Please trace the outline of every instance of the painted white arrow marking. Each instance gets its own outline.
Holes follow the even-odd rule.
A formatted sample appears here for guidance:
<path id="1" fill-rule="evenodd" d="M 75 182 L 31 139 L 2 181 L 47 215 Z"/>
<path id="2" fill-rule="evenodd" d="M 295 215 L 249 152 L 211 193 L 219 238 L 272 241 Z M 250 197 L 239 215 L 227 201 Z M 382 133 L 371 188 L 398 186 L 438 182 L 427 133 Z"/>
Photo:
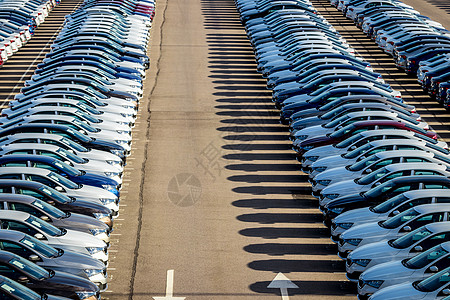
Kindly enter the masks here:
<path id="1" fill-rule="evenodd" d="M 273 280 L 268 286 L 268 288 L 273 288 L 280 289 L 282 298 L 282 300 L 289 300 L 288 289 L 300 288 L 290 280 L 282 273 L 281 272 L 277 274 L 277 275 Z"/>
<path id="2" fill-rule="evenodd" d="M 174 297 L 173 295 L 174 275 L 174 270 L 168 270 L 167 273 L 166 292 L 166 296 L 164 297 L 153 297 L 153 299 L 158 300 L 183 300 L 186 298 L 184 297 Z"/>

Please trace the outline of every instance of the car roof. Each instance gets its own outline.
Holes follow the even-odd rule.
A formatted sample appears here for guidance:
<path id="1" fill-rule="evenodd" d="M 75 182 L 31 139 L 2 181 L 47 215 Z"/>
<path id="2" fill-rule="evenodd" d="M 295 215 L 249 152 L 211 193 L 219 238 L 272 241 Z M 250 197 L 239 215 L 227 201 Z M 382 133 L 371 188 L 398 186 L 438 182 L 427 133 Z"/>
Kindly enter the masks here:
<path id="1" fill-rule="evenodd" d="M 28 235 L 22 232 L 18 231 L 2 229 L 0 229 L 0 239 L 5 239 L 15 241 L 19 241 Z"/>
<path id="2" fill-rule="evenodd" d="M 424 214 L 432 212 L 443 211 L 449 211 L 450 213 L 450 204 L 444 203 L 431 203 L 427 204 L 423 204 L 419 205 L 413 207 L 415 211 L 416 211 L 420 214 Z"/>
<path id="3" fill-rule="evenodd" d="M 14 210 L 0 210 L 0 219 L 9 219 L 13 220 L 24 221 L 30 217 L 31 215 L 28 213 L 22 211 Z"/>
<path id="4" fill-rule="evenodd" d="M 403 170 L 414 170 L 418 169 L 433 170 L 437 170 L 444 171 L 448 168 L 445 165 L 441 164 L 425 162 L 421 162 L 417 163 L 410 163 L 404 164 L 406 163 L 401 163 L 391 164 L 384 167 L 382 167 L 391 172 L 393 172 Z"/>
<path id="5" fill-rule="evenodd" d="M 23 173 L 40 175 L 45 176 L 52 172 L 51 171 L 46 169 L 37 168 L 31 167 L 2 167 L 4 168 L 0 168 L 0 174 L 23 174 Z"/>
<path id="6" fill-rule="evenodd" d="M 373 155 L 381 159 L 395 157 L 406 157 L 411 156 L 416 157 L 418 157 L 416 156 L 433 158 L 435 156 L 434 153 L 427 151 L 407 150 L 395 150 L 391 151 L 385 151 L 376 153 Z M 1 159 L 0 157 L 0 161 L 1 163 Z"/>
<path id="7" fill-rule="evenodd" d="M 0 193 L 0 201 L 4 201 L 8 202 L 9 201 L 13 201 L 27 203 L 31 203 L 37 200 L 35 197 L 27 195 L 21 194 L 12 194 Z"/>
<path id="8" fill-rule="evenodd" d="M 34 161 L 44 162 L 48 163 L 59 162 L 59 160 L 55 158 L 43 155 L 23 154 L 10 154 L 12 155 L 8 155 L 0 156 L 0 164 L 3 163 L 15 161 L 21 161 L 25 160 Z"/>
<path id="9" fill-rule="evenodd" d="M 402 195 L 410 199 L 414 199 L 426 197 L 450 197 L 448 189 L 423 189 L 421 190 L 413 190 L 402 193 Z"/>
<path id="10" fill-rule="evenodd" d="M 450 230 L 450 221 L 445 221 L 447 222 L 442 222 L 432 223 L 422 226 L 426 228 L 433 233 L 436 233 Z"/>

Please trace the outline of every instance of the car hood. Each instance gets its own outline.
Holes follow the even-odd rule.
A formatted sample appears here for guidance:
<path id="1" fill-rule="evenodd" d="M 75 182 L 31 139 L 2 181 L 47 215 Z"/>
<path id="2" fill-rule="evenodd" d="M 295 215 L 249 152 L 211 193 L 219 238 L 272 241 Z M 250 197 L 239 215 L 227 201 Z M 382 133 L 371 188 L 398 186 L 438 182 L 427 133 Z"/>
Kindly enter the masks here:
<path id="1" fill-rule="evenodd" d="M 60 227 L 67 228 L 75 230 L 79 230 L 83 228 L 88 229 L 101 229 L 101 230 L 110 228 L 106 225 L 106 224 L 92 217 L 75 213 L 71 213 L 69 217 L 59 220 L 55 220 L 54 222 L 55 226 Z"/>
<path id="2" fill-rule="evenodd" d="M 62 236 L 55 237 L 51 238 L 48 238 L 49 241 L 54 247 L 58 248 L 58 247 L 74 245 L 80 247 L 99 247 L 103 248 L 107 245 L 99 239 L 88 233 L 83 232 L 69 229 L 67 229 L 67 233 Z"/>
<path id="3" fill-rule="evenodd" d="M 396 285 L 384 288 L 377 292 L 373 294 L 370 298 L 372 300 L 387 300 L 385 299 L 394 300 L 404 300 L 406 295 L 408 300 L 414 300 L 423 299 L 426 294 L 420 292 L 413 287 L 411 282 L 402 284 Z"/>
<path id="4" fill-rule="evenodd" d="M 352 179 L 356 178 L 360 176 L 360 172 L 353 172 L 344 167 L 334 167 L 335 166 L 332 161 L 332 164 L 328 164 L 334 168 L 328 169 L 318 174 L 313 178 L 316 182 L 320 180 L 330 180 L 333 182 L 331 183 L 347 180 L 354 181 L 350 179 Z M 314 164 L 311 166 L 314 167 Z"/>
<path id="5" fill-rule="evenodd" d="M 355 209 L 350 211 L 345 212 L 335 218 L 334 221 L 336 223 L 353 223 L 355 224 L 351 227 L 358 225 L 367 223 L 371 222 L 375 222 L 379 220 L 383 220 L 385 219 L 384 215 L 381 215 L 373 213 L 368 207 L 364 207 L 364 208 Z"/>
<path id="6" fill-rule="evenodd" d="M 59 290 L 62 289 L 66 289 L 72 291 L 85 291 L 98 292 L 98 287 L 94 283 L 89 280 L 76 275 L 71 274 L 59 271 L 55 271 L 54 275 L 41 283 L 41 284 L 50 289 L 55 288 Z"/>
<path id="7" fill-rule="evenodd" d="M 367 281 L 372 280 L 386 280 L 395 279 L 399 277 L 403 277 L 411 275 L 414 273 L 414 270 L 406 268 L 401 261 L 394 261 L 392 262 L 388 262 L 379 264 L 370 268 L 363 272 L 360 278 Z"/>
<path id="8" fill-rule="evenodd" d="M 386 229 L 380 226 L 379 226 L 378 222 L 372 222 L 370 223 L 369 223 L 353 226 L 349 229 L 343 233 L 341 235 L 341 239 L 347 239 L 358 238 L 363 239 L 366 237 L 371 239 L 374 237 L 379 237 L 379 236 L 383 237 L 389 230 Z M 381 239 L 384 240 L 386 239 Z"/>
<path id="9" fill-rule="evenodd" d="M 325 157 L 321 158 L 314 162 L 311 166 L 312 168 L 321 167 L 327 167 L 327 171 L 335 168 L 349 165 L 356 161 L 355 159 L 347 159 L 343 157 L 341 156 L 343 155 L 332 155 Z M 320 148 L 315 148 L 318 149 Z"/>
<path id="10" fill-rule="evenodd" d="M 361 185 L 357 184 L 354 180 L 343 180 L 345 181 L 337 182 L 335 183 L 326 187 L 322 190 L 322 195 L 333 194 L 337 194 L 341 195 L 339 197 L 355 193 L 360 193 L 358 192 L 369 190 L 370 186 L 368 185 Z"/>
<path id="11" fill-rule="evenodd" d="M 393 257 L 401 251 L 400 249 L 396 249 L 390 246 L 387 241 L 381 241 L 361 246 L 349 253 L 347 259 L 386 259 L 383 261 L 390 261 L 389 257 Z"/>
<path id="12" fill-rule="evenodd" d="M 80 198 L 80 197 L 94 199 L 104 198 L 105 199 L 117 199 L 117 196 L 113 193 L 106 190 L 102 188 L 92 186 L 84 185 L 81 188 L 72 190 L 66 189 L 67 190 L 66 194 L 73 197 Z"/>
<path id="13" fill-rule="evenodd" d="M 306 139 L 306 137 L 313 137 L 324 135 L 328 133 L 333 131 L 333 128 L 326 128 L 320 125 L 314 125 L 299 130 L 293 135 L 297 138 L 298 138 L 302 136 L 307 136 L 302 139 Z"/>
<path id="14" fill-rule="evenodd" d="M 90 255 L 78 253 L 76 252 L 64 250 L 63 255 L 53 258 L 44 258 L 44 262 L 38 262 L 37 264 L 43 267 L 52 269 L 53 268 L 62 268 L 67 267 L 65 268 L 85 269 L 102 270 L 105 268 L 105 264 L 99 260 L 92 257 Z"/>
<path id="15" fill-rule="evenodd" d="M 74 176 L 73 178 L 77 180 L 77 182 L 82 184 L 95 186 L 108 185 L 112 185 L 116 186 L 117 182 L 114 180 L 104 175 L 101 175 L 89 173 L 86 173 L 79 176 Z"/>

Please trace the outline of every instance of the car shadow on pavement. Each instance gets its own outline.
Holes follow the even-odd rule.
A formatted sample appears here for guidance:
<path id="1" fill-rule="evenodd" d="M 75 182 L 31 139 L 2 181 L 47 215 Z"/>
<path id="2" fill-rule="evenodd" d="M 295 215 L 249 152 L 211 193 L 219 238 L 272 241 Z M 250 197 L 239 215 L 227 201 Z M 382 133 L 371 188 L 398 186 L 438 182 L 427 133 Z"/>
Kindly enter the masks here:
<path id="1" fill-rule="evenodd" d="M 301 172 L 295 153 L 291 148 L 288 128 L 280 124 L 278 111 L 271 100 L 271 92 L 265 88 L 266 81 L 256 71 L 256 65 L 253 51 L 243 29 L 239 35 L 235 29 L 242 28 L 232 0 L 202 0 L 204 20 L 208 40 L 210 79 L 217 91 L 212 96 L 217 103 L 215 107 L 216 113 L 223 125 L 216 128 L 221 137 L 224 167 L 230 175 L 226 178 L 232 184 L 236 199 L 232 204 L 241 213 L 235 218 L 245 226 L 237 234 L 252 241 L 241 250 L 251 258 L 246 266 L 252 271 L 274 273 L 281 272 L 292 273 L 291 278 L 300 288 L 291 294 L 332 296 L 337 299 L 339 295 L 354 294 L 354 286 L 343 281 L 344 263 L 336 256 L 337 246 L 329 240 L 329 230 L 322 223 L 322 215 L 317 208 L 318 200 L 311 196 L 311 187 L 307 180 L 308 176 Z M 249 282 L 249 289 L 254 292 L 264 294 L 269 293 L 276 294 L 276 290 L 267 288 L 268 282 Z M 313 282 L 308 274 L 314 274 Z M 301 276 L 302 281 L 295 277 Z"/>

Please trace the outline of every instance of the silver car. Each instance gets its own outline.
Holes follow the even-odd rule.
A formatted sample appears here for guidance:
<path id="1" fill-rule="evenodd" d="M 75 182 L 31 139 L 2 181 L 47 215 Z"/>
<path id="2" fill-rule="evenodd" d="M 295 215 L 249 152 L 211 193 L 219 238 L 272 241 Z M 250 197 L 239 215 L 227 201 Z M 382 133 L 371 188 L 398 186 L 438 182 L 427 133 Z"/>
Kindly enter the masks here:
<path id="1" fill-rule="evenodd" d="M 360 275 L 358 283 L 358 298 L 367 298 L 372 294 L 387 287 L 403 283 L 420 281 L 433 275 L 440 271 L 445 269 L 450 266 L 450 242 L 445 242 L 424 252 L 406 260 L 383 263 L 368 269 Z"/>
<path id="2" fill-rule="evenodd" d="M 430 203 L 450 203 L 450 196 L 448 190 L 444 189 L 426 189 L 424 190 L 416 190 L 408 191 L 393 197 L 375 206 L 355 209 L 343 213 L 339 215 L 332 221 L 331 232 L 332 240 L 337 243 L 341 234 L 354 226 L 375 222 L 383 221 L 400 213 L 414 206 Z"/>
<path id="3" fill-rule="evenodd" d="M 346 180 L 355 179 L 371 173 L 383 167 L 391 164 L 404 163 L 429 162 L 430 163 L 444 164 L 450 167 L 450 156 L 438 155 L 432 152 L 412 150 L 396 150 L 392 151 L 385 151 L 374 154 L 353 164 L 341 167 L 338 167 L 327 170 L 316 175 L 313 179 L 313 193 L 320 193 L 320 191 L 326 187 L 338 182 Z"/>
<path id="4" fill-rule="evenodd" d="M 437 141 L 409 131 L 387 130 L 381 130 L 377 132 L 368 131 L 358 134 L 358 135 L 371 133 L 371 136 L 375 139 L 371 141 L 362 140 L 363 144 L 359 142 L 348 149 L 348 152 L 342 153 L 335 155 L 325 156 L 318 159 L 312 163 L 309 172 L 309 177 L 313 178 L 322 172 L 331 169 L 331 167 L 342 167 L 351 165 L 379 152 L 401 150 L 410 150 L 429 151 L 438 155 L 449 156 L 449 151 L 445 148 L 438 146 L 439 145 L 447 146 L 445 142 L 437 142 Z M 381 136 L 377 134 L 381 132 Z"/>
<path id="5" fill-rule="evenodd" d="M 449 177 L 450 173 L 446 165 L 430 163 L 423 162 L 425 163 L 411 163 L 405 164 L 401 163 L 389 165 L 360 178 L 338 182 L 323 189 L 320 196 L 319 204 L 322 208 L 331 201 L 339 197 L 355 193 L 359 193 L 367 191 L 372 188 L 394 178 L 405 176 L 438 175 Z"/>
<path id="6" fill-rule="evenodd" d="M 450 222 L 440 222 L 425 225 L 399 238 L 392 240 L 373 243 L 360 247 L 352 252 L 348 255 L 346 264 L 347 278 L 352 281 L 356 282 L 361 274 L 363 272 L 369 268 L 379 264 L 391 261 L 397 261 L 412 257 L 437 245 L 450 240 Z"/>
<path id="7" fill-rule="evenodd" d="M 348 230 L 341 234 L 338 249 L 340 255 L 344 256 L 359 247 L 372 243 L 386 240 L 395 239 L 426 224 L 438 222 L 450 221 L 450 204 L 435 203 L 431 204 L 426 204 L 413 207 L 403 212 L 384 221 L 374 222 L 354 226 Z"/>

